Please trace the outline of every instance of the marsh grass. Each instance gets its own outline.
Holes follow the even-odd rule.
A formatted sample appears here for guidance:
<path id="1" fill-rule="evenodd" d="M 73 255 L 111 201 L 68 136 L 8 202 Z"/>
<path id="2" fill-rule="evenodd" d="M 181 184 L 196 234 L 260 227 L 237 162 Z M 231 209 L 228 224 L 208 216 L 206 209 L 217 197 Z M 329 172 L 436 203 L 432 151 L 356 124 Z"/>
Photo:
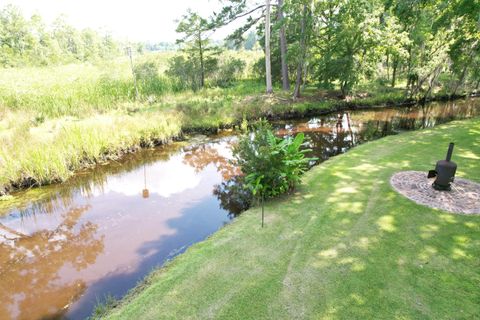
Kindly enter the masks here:
<path id="1" fill-rule="evenodd" d="M 100 319 L 108 314 L 109 310 L 110 310 L 115 307 L 118 302 L 116 298 L 111 295 L 107 295 L 102 299 L 97 298 L 96 302 L 92 316 L 87 319 L 91 319 L 90 320 Z"/>
<path id="2" fill-rule="evenodd" d="M 123 154 L 144 146 L 151 146 L 167 142 L 181 133 L 181 118 L 177 115 L 164 112 L 147 116 L 135 115 L 102 115 L 81 119 L 66 117 L 46 121 L 40 125 L 30 127 L 31 121 L 18 114 L 12 114 L 8 116 L 6 125 L 9 129 L 3 131 L 2 142 L 0 149 L 0 161 L 1 165 L 0 178 L 0 193 L 4 194 L 13 188 L 18 188 L 42 185 L 67 180 L 76 170 L 112 159 L 116 159 Z M 13 119 L 17 122 L 12 123 Z"/>

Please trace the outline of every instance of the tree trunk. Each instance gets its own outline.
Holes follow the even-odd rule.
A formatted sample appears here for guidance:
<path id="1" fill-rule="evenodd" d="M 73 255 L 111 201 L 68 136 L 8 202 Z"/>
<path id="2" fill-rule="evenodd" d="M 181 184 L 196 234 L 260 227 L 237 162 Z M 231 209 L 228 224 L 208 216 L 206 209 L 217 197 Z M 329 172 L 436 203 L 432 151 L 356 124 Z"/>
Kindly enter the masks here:
<path id="1" fill-rule="evenodd" d="M 391 87 L 394 88 L 396 83 L 396 77 L 398 64 L 398 60 L 394 58 L 393 59 L 393 63 L 392 69 L 393 67 L 392 74 L 392 78 Z"/>
<path id="2" fill-rule="evenodd" d="M 431 78 L 429 82 L 429 86 L 427 91 L 422 99 L 423 102 L 426 102 L 431 92 L 436 81 L 436 80 L 441 72 L 442 68 L 441 66 L 437 66 L 433 72 L 432 78 Z"/>
<path id="3" fill-rule="evenodd" d="M 308 58 L 306 57 L 305 59 L 303 77 L 304 80 L 302 85 L 300 89 L 304 91 L 306 86 L 306 79 L 308 78 L 309 66 L 308 62 Z"/>
<path id="4" fill-rule="evenodd" d="M 290 90 L 290 85 L 288 73 L 287 54 L 287 45 L 285 29 L 284 23 L 283 8 L 284 0 L 278 0 L 278 20 L 281 26 L 279 33 L 280 43 L 281 61 L 282 83 L 282 88 L 286 91 Z"/>
<path id="5" fill-rule="evenodd" d="M 347 96 L 347 85 L 346 81 L 343 81 L 340 86 L 342 98 L 345 99 Z"/>
<path id="6" fill-rule="evenodd" d="M 295 99 L 300 98 L 300 91 L 302 80 L 302 75 L 304 60 L 306 52 L 305 30 L 307 10 L 307 4 L 304 4 L 302 17 L 301 22 L 301 33 L 300 48 L 300 52 L 301 52 L 297 67 L 296 82 L 293 97 Z"/>
<path id="7" fill-rule="evenodd" d="M 203 88 L 205 84 L 205 79 L 204 60 L 204 54 L 202 44 L 202 40 L 200 32 L 199 33 L 198 35 L 199 39 L 199 49 L 200 57 L 201 75 L 201 79 L 200 84 L 201 88 Z"/>
<path id="8" fill-rule="evenodd" d="M 463 84 L 465 77 L 468 66 L 468 64 L 467 63 L 462 71 L 462 72 L 461 76 L 459 80 L 456 84 L 455 88 L 452 95 L 455 96 L 459 87 Z"/>
<path id="9" fill-rule="evenodd" d="M 270 34 L 271 30 L 270 21 L 270 0 L 266 0 L 266 6 L 265 29 L 265 52 L 266 74 L 266 92 L 269 94 L 273 92 L 272 83 L 271 68 L 271 64 L 270 41 Z"/>
<path id="10" fill-rule="evenodd" d="M 412 49 L 410 45 L 408 48 L 408 53 L 407 72 L 407 78 L 408 76 L 406 91 L 406 95 L 408 95 L 411 97 L 412 97 L 413 85 L 412 87 L 410 76 L 412 72 Z"/>
<path id="11" fill-rule="evenodd" d="M 387 78 L 387 82 L 389 79 L 389 56 L 390 56 L 388 51 L 387 50 L 386 59 L 386 66 Z"/>
<path id="12" fill-rule="evenodd" d="M 458 89 L 463 83 L 465 79 L 466 73 L 467 75 L 467 70 L 471 63 L 475 53 L 478 41 L 476 42 L 475 42 L 471 49 L 470 53 L 468 57 L 467 63 L 465 65 L 460 78 L 456 85 L 455 90 L 454 88 L 453 96 L 455 96 Z M 478 89 L 478 84 L 477 87 Z"/>

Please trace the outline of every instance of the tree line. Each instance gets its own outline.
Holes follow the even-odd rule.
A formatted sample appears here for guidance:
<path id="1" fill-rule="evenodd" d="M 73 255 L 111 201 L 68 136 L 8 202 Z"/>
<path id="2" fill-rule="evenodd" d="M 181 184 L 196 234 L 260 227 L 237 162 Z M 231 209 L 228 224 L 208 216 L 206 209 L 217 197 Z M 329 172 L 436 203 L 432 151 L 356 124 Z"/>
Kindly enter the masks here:
<path id="1" fill-rule="evenodd" d="M 243 21 L 242 25 L 229 36 L 228 40 L 240 44 L 245 41 L 245 34 L 254 28 L 265 52 L 265 59 L 257 66 L 265 76 L 267 94 L 273 91 L 272 82 L 278 81 L 287 92 L 294 83 L 293 98 L 299 98 L 306 83 L 327 89 L 338 88 L 344 98 L 352 93 L 363 81 L 380 81 L 384 86 L 397 87 L 402 80 L 408 98 L 427 98 L 436 87 L 449 94 L 455 95 L 466 89 L 478 89 L 480 80 L 480 2 L 476 0 L 279 0 L 224 0 L 222 10 L 208 18 L 199 17 L 195 12 L 189 12 L 179 24 L 178 32 L 192 36 L 189 40 L 183 36 L 180 42 L 189 44 L 189 50 L 196 51 L 200 61 L 208 49 L 208 36 L 210 32 L 236 21 Z"/>
<path id="2" fill-rule="evenodd" d="M 67 63 L 78 61 L 85 61 L 110 58 L 121 53 L 121 45 L 108 34 L 101 34 L 91 29 L 78 30 L 68 24 L 62 16 L 58 17 L 51 25 L 47 25 L 39 15 L 35 14 L 29 18 L 25 18 L 21 11 L 13 5 L 6 5 L 0 12 L 0 66 L 7 67 L 16 67 L 30 65 L 43 65 Z"/>
<path id="3" fill-rule="evenodd" d="M 346 97 L 355 93 L 362 84 L 376 83 L 385 88 L 404 90 L 408 98 L 424 99 L 439 89 L 446 94 L 454 95 L 478 89 L 480 84 L 480 0 L 238 0 L 223 0 L 221 9 L 207 18 L 189 10 L 178 23 L 177 31 L 180 35 L 176 46 L 183 53 L 171 60 L 167 74 L 183 87 L 196 89 L 204 87 L 207 83 L 224 86 L 232 83 L 242 71 L 244 64 L 241 60 L 220 60 L 222 47 L 209 39 L 215 30 L 239 20 L 241 25 L 223 43 L 228 48 L 251 49 L 259 44 L 266 54 L 256 66 L 256 73 L 265 78 L 267 93 L 272 93 L 275 84 L 299 99 L 306 85 L 327 89 L 338 89 L 341 96 Z M 61 16 L 48 27 L 37 14 L 26 19 L 16 7 L 8 5 L 0 11 L 0 65 L 9 67 L 56 64 L 109 58 L 121 54 L 123 45 L 114 40 L 109 34 L 101 34 L 90 29 L 78 30 L 67 24 Z"/>

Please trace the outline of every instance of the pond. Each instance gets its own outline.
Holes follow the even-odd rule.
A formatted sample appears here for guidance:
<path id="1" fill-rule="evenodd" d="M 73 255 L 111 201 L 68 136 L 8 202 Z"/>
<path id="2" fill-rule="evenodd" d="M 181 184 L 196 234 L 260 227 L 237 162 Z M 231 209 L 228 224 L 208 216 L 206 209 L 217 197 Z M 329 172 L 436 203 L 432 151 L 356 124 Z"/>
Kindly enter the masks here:
<path id="1" fill-rule="evenodd" d="M 238 172 L 229 162 L 232 144 L 236 138 L 234 132 L 224 132 L 213 137 L 195 136 L 187 141 L 149 150 L 144 150 L 126 157 L 121 162 L 113 162 L 78 174 L 66 183 L 17 193 L 13 202 L 0 204 L 0 319 L 32 319 L 55 318 L 82 319 L 90 315 L 96 303 L 104 300 L 107 295 L 119 298 L 123 296 L 151 271 L 182 252 L 191 245 L 204 239 L 229 222 L 247 206 L 241 201 L 233 201 L 231 193 L 232 180 Z M 300 120 L 276 122 L 274 126 L 280 136 L 303 132 L 308 136 L 312 154 L 323 160 L 346 151 L 361 143 L 407 130 L 421 129 L 456 119 L 468 118 L 480 115 L 480 99 L 430 104 L 422 106 L 354 111 Z"/>

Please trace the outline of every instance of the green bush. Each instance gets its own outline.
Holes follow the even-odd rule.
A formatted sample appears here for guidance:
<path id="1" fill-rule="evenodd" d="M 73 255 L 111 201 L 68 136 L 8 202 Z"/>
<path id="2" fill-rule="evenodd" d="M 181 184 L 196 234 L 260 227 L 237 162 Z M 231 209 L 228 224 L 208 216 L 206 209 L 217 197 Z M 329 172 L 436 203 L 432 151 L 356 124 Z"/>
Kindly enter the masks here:
<path id="1" fill-rule="evenodd" d="M 175 84 L 175 89 L 179 91 L 179 90 L 183 90 L 190 89 L 195 91 L 201 88 L 201 67 L 198 60 L 183 55 L 179 55 L 174 57 L 169 60 L 169 66 L 166 72 L 167 76 L 171 77 Z M 216 68 L 218 63 L 217 59 L 210 58 L 205 60 L 205 64 L 204 68 L 206 77 Z"/>
<path id="2" fill-rule="evenodd" d="M 232 85 L 234 81 L 240 78 L 243 73 L 246 66 L 246 63 L 240 59 L 233 58 L 228 60 L 223 61 L 219 66 L 217 70 L 214 74 L 214 85 L 224 88 Z"/>
<path id="3" fill-rule="evenodd" d="M 152 95 L 160 95 L 173 90 L 170 80 L 159 75 L 159 68 L 157 63 L 153 61 L 147 61 L 137 65 L 134 69 L 134 72 L 141 94 L 145 96 Z"/>
<path id="4" fill-rule="evenodd" d="M 231 86 L 234 81 L 238 79 L 243 75 L 246 65 L 245 61 L 235 58 L 220 60 L 215 57 L 211 56 L 204 59 L 204 65 L 205 78 L 207 85 L 215 87 L 226 87 Z M 176 90 L 186 90 L 190 89 L 195 91 L 201 88 L 201 67 L 198 60 L 184 55 L 179 55 L 169 59 L 169 67 L 165 73 L 174 81 Z"/>
<path id="5" fill-rule="evenodd" d="M 244 176 L 244 182 L 246 187 L 252 191 L 253 195 L 262 200 L 262 227 L 263 225 L 263 200 L 266 198 L 271 198 L 292 190 L 300 183 L 301 176 L 308 167 L 309 162 L 316 159 L 310 158 L 305 158 L 305 153 L 311 150 L 302 149 L 304 138 L 304 134 L 300 133 L 294 137 L 289 137 L 282 139 L 275 136 L 270 124 L 263 119 L 254 126 L 254 131 L 246 134 L 242 136 L 233 151 L 235 162 L 241 169 Z"/>

